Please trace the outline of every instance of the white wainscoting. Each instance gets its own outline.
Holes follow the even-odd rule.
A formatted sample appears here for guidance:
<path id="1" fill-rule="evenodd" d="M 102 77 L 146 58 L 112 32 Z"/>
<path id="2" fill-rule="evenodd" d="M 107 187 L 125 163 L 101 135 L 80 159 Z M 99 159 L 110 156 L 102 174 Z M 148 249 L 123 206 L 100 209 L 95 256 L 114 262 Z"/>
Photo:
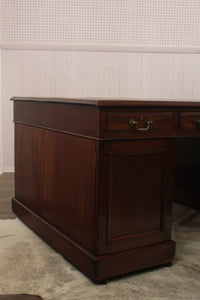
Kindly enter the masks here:
<path id="1" fill-rule="evenodd" d="M 1 172 L 8 172 L 13 171 L 14 167 L 14 140 L 13 135 L 14 137 L 13 122 L 12 124 L 13 117 L 12 108 L 12 104 L 9 100 L 13 92 L 13 88 L 12 71 L 14 68 L 11 51 L 2 51 L 2 55 L 1 72 L 2 82 L 1 99 L 2 115 L 2 159 Z"/>
<path id="2" fill-rule="evenodd" d="M 94 52 L 43 51 L 13 50 L 8 51 L 2 50 L 2 70 L 4 82 L 3 89 L 13 95 L 31 96 L 75 97 L 97 96 L 102 97 L 158 98 L 164 99 L 168 98 L 189 99 L 200 99 L 200 54 L 153 53 Z"/>
<path id="3" fill-rule="evenodd" d="M 195 100 L 200 100 L 200 54 L 172 53 L 139 53 L 119 52 L 63 51 L 17 50 L 2 50 L 2 107 L 3 113 L 2 117 L 3 129 L 3 167 L 9 170 L 13 165 L 14 155 L 12 103 L 9 99 L 13 96 L 64 97 L 102 97 L 162 99 L 173 99 L 180 100 L 184 99 Z"/>
<path id="4" fill-rule="evenodd" d="M 0 176 L 2 172 L 3 160 L 3 146 L 2 142 L 3 144 L 2 133 L 2 124 L 3 126 L 2 119 L 2 92 L 1 94 L 2 89 L 2 85 L 1 82 L 2 84 L 1 75 L 1 48 L 0 51 Z"/>

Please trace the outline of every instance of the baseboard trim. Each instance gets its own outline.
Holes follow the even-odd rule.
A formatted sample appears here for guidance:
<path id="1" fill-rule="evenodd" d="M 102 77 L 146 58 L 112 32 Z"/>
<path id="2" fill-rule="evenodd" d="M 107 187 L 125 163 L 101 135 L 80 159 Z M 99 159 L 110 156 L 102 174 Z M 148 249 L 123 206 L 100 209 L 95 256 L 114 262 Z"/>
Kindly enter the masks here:
<path id="1" fill-rule="evenodd" d="M 0 172 L 0 174 L 5 173 L 14 173 L 15 170 L 13 166 L 10 166 L 6 167 L 1 167 Z"/>
<path id="2" fill-rule="evenodd" d="M 108 278 L 132 272 L 157 266 L 166 264 L 170 262 L 174 259 L 175 251 L 175 242 L 170 240 L 159 244 L 152 245 L 138 249 L 133 249 L 118 253 L 115 253 L 103 256 L 96 256 L 81 247 L 52 225 L 32 211 L 16 199 L 12 199 L 12 207 L 15 214 L 30 228 L 62 255 L 73 264 L 94 282 L 98 282 Z"/>

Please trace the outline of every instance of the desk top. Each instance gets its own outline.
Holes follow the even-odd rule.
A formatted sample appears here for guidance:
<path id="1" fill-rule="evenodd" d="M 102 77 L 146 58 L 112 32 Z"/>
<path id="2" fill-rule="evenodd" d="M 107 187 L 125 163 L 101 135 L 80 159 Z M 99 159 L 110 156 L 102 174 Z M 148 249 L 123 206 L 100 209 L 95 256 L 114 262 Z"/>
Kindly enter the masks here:
<path id="1" fill-rule="evenodd" d="M 68 133 L 96 139 L 115 139 L 154 138 L 194 136 L 200 136 L 200 101 L 173 101 L 130 99 L 78 98 L 38 98 L 14 97 L 14 119 L 15 123 L 43 128 L 46 129 Z"/>
<path id="2" fill-rule="evenodd" d="M 31 97 L 12 97 L 11 100 L 16 101 L 42 102 L 53 103 L 81 104 L 103 107 L 114 106 L 124 107 L 122 106 L 139 106 L 144 107 L 142 106 L 169 107 L 200 107 L 200 99 L 194 100 L 184 100 L 172 99 L 174 100 L 158 99 L 153 100 L 151 99 L 137 99 L 131 98 L 127 99 L 123 98 L 102 98 L 98 97 L 84 98 L 57 98 Z"/>

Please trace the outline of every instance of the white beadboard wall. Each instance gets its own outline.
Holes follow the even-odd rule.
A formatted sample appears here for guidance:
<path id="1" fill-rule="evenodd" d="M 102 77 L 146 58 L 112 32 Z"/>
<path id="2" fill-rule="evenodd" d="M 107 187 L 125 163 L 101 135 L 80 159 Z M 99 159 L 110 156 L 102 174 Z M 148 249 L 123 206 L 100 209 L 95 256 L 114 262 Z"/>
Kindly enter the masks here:
<path id="1" fill-rule="evenodd" d="M 2 67 L 3 97 L 5 100 L 8 96 L 15 95 L 27 96 L 78 97 L 96 97 L 144 98 L 177 99 L 200 99 L 200 54 L 152 53 L 103 52 L 77 51 L 79 52 L 58 51 L 2 50 Z"/>
<path id="2" fill-rule="evenodd" d="M 2 124 L 3 126 L 2 119 L 2 95 L 1 90 L 2 92 L 1 77 L 1 48 L 0 51 L 0 176 L 2 172 L 3 160 L 3 146 L 2 141 L 3 143 L 2 134 Z"/>
<path id="3" fill-rule="evenodd" d="M 200 100 L 200 54 L 168 53 L 139 53 L 117 52 L 101 52 L 81 51 L 77 52 L 63 51 L 9 50 L 2 50 L 2 108 L 3 112 L 2 119 L 2 141 L 3 147 L 2 152 L 3 154 L 2 165 L 4 171 L 12 171 L 14 163 L 14 145 L 13 141 L 12 104 L 9 100 L 11 96 L 66 97 L 107 97 L 161 99 L 175 99 L 180 100 L 184 99 L 195 100 Z"/>

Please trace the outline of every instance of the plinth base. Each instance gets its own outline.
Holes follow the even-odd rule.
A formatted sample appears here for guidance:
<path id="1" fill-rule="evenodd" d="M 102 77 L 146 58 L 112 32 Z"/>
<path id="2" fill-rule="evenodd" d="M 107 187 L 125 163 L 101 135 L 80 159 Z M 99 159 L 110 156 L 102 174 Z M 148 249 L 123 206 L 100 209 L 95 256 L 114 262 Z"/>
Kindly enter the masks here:
<path id="1" fill-rule="evenodd" d="M 79 245 L 70 239 L 64 234 L 45 220 L 36 214 L 17 200 L 13 198 L 12 203 L 12 207 L 15 214 L 31 229 L 56 250 L 87 276 L 95 283 L 102 282 L 111 277 L 120 275 L 160 265 L 164 265 L 170 262 L 174 259 L 175 249 L 175 242 L 171 240 L 163 243 L 152 245 L 146 247 L 124 251 L 123 252 L 102 256 L 96 256 L 84 249 Z"/>

